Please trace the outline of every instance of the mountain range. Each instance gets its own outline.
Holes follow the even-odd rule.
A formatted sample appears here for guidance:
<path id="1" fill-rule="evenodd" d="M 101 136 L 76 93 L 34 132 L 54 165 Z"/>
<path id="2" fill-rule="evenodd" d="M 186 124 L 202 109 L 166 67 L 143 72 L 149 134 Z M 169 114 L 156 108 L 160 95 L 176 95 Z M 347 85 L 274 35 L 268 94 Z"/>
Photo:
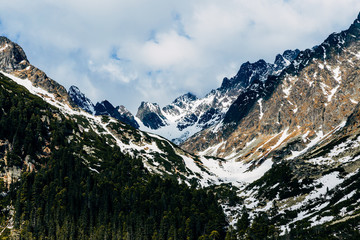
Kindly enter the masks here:
<path id="1" fill-rule="evenodd" d="M 3 214 L 0 220 L 2 231 L 10 239 L 81 239 L 85 238 L 102 239 L 357 239 L 360 235 L 359 169 L 360 163 L 360 73 L 360 14 L 346 31 L 332 34 L 320 45 L 304 50 L 288 50 L 276 56 L 274 64 L 263 61 L 242 64 L 236 76 L 230 79 L 224 78 L 222 85 L 201 99 L 190 93 L 184 94 L 162 109 L 157 103 L 142 102 L 135 117 L 123 106 L 114 107 L 108 100 L 94 104 L 74 85 L 67 92 L 64 87 L 30 64 L 22 48 L 5 37 L 0 37 L 0 136 L 1 190 L 0 201 Z"/>
<path id="2" fill-rule="evenodd" d="M 269 75 L 277 75 L 294 60 L 300 51 L 298 50 L 287 50 L 282 54 L 277 55 L 273 64 L 267 63 L 262 59 L 254 63 L 247 62 L 242 64 L 237 74 L 230 79 L 224 78 L 221 86 L 217 89 L 211 91 L 204 98 L 197 98 L 193 93 L 187 93 L 177 98 L 170 104 L 162 108 L 157 103 L 142 102 L 134 118 L 129 111 L 125 110 L 126 116 L 122 115 L 121 118 L 114 112 L 113 107 L 107 100 L 94 106 L 107 104 L 109 107 L 102 110 L 93 109 L 94 104 L 88 99 L 74 86 L 69 89 L 69 94 L 74 102 L 78 103 L 81 108 L 96 115 L 107 114 L 142 130 L 160 135 L 172 141 L 176 144 L 180 144 L 193 135 L 198 132 L 222 121 L 227 111 L 231 105 L 242 92 L 247 91 L 247 88 L 255 81 L 264 82 Z"/>

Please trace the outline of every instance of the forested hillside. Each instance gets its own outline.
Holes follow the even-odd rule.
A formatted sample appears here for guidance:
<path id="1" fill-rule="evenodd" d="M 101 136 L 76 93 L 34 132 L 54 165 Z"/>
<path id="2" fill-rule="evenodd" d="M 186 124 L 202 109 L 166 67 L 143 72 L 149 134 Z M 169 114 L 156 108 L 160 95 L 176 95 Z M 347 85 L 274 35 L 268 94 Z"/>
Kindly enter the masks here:
<path id="1" fill-rule="evenodd" d="M 1 208 L 3 212 L 1 219 L 1 227 L 11 225 L 13 229 L 6 229 L 2 235 L 23 239 L 168 239 L 196 239 L 201 236 L 217 236 L 221 238 L 225 236 L 225 217 L 213 194 L 205 190 L 192 188 L 175 180 L 149 174 L 140 160 L 124 155 L 116 145 L 107 144 L 110 140 L 92 131 L 80 131 L 84 120 L 66 117 L 56 109 L 37 97 L 29 94 L 27 90 L 1 75 L 0 80 L 0 132 L 2 161 L 1 166 L 2 181 Z M 21 176 L 16 175 L 21 168 Z"/>

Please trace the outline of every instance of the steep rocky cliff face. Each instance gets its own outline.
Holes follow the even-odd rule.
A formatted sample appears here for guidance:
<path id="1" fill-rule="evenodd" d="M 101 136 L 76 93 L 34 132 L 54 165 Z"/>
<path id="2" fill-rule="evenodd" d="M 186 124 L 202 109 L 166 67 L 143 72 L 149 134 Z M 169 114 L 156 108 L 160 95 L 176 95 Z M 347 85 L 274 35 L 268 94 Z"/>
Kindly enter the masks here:
<path id="1" fill-rule="evenodd" d="M 69 97 L 65 88 L 50 78 L 42 71 L 30 64 L 23 49 L 17 44 L 12 42 L 8 38 L 4 37 L 0 37 L 0 71 L 11 74 L 22 79 L 29 79 L 32 83 L 34 87 L 39 87 L 55 95 L 56 99 L 62 102 L 66 102 L 67 104 L 71 106 L 73 105 Z"/>
<path id="2" fill-rule="evenodd" d="M 122 105 L 120 105 L 116 107 L 116 109 L 119 114 L 119 115 L 122 119 L 119 118 L 118 120 L 122 121 L 137 129 L 139 128 L 139 124 L 138 123 L 135 119 L 134 115 L 124 106 Z"/>
<path id="3" fill-rule="evenodd" d="M 360 79 L 359 75 L 360 57 L 360 19 L 356 19 L 349 29 L 340 33 L 331 35 L 319 46 L 300 52 L 296 59 L 278 77 L 270 76 L 263 82 L 255 81 L 246 88 L 250 91 L 242 93 L 229 109 L 223 122 L 198 134 L 184 143 L 182 147 L 192 152 L 226 158 L 246 161 L 259 160 L 280 155 L 282 159 L 286 157 L 291 158 L 317 143 L 337 129 L 347 118 L 353 112 L 356 105 L 360 100 Z"/>
<path id="4" fill-rule="evenodd" d="M 166 119 L 162 113 L 158 104 L 154 103 L 142 102 L 138 109 L 136 116 L 142 122 L 145 127 L 152 129 L 157 129 L 163 126 L 166 126 L 167 124 L 165 120 Z"/>
<path id="5" fill-rule="evenodd" d="M 21 47 L 15 43 L 11 42 L 10 40 L 5 37 L 0 37 L 0 55 L 1 59 L 0 62 L 1 68 L 3 71 L 10 72 L 17 70 L 23 70 L 26 66 L 26 62 L 28 62 L 27 58 L 25 53 Z"/>
<path id="6" fill-rule="evenodd" d="M 86 95 L 82 93 L 79 88 L 73 85 L 73 86 L 70 87 L 68 91 L 68 94 L 73 102 L 75 104 L 82 109 L 89 113 L 93 114 L 95 111 L 94 107 L 95 107 L 91 100 L 85 96 Z"/>

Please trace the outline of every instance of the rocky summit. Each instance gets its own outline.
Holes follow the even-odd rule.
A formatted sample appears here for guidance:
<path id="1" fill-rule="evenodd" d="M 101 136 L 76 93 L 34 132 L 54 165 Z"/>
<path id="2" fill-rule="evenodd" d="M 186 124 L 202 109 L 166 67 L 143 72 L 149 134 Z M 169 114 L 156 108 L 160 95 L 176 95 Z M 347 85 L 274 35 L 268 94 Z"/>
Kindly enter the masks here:
<path id="1" fill-rule="evenodd" d="M 122 122 L 127 124 L 135 128 L 139 128 L 139 126 L 134 117 L 125 107 L 121 105 L 121 106 L 114 107 L 109 101 L 105 100 L 101 102 L 98 102 L 94 107 L 95 115 L 107 115 L 119 120 Z"/>
<path id="2" fill-rule="evenodd" d="M 4 37 L 0 37 L 0 71 L 11 74 L 22 79 L 29 79 L 33 83 L 35 87 L 39 87 L 55 95 L 56 99 L 66 103 L 71 106 L 73 105 L 67 93 L 66 89 L 55 81 L 50 78 L 42 71 L 30 64 L 23 49 L 17 44 L 12 42 L 8 38 Z"/>
<path id="3" fill-rule="evenodd" d="M 82 109 L 89 113 L 94 113 L 95 111 L 94 105 L 89 98 L 86 97 L 85 94 L 82 93 L 79 88 L 75 86 L 71 86 L 68 91 L 68 94 L 74 103 Z"/>
<path id="4" fill-rule="evenodd" d="M 166 119 L 163 114 L 162 114 L 158 104 L 154 103 L 142 102 L 138 109 L 136 116 L 144 125 L 145 126 L 151 129 L 157 129 L 162 126 L 166 126 L 168 124 L 165 122 L 165 118 Z"/>

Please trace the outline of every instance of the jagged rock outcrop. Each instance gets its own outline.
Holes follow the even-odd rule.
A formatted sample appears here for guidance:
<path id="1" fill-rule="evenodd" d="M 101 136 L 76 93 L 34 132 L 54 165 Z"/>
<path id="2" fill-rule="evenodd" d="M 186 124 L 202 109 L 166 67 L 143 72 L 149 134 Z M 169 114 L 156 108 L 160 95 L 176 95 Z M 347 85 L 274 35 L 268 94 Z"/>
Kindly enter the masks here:
<path id="1" fill-rule="evenodd" d="M 25 66 L 28 64 L 28 60 L 25 53 L 21 47 L 18 44 L 14 43 L 7 38 L 5 37 L 0 37 L 0 67 L 2 71 L 7 72 L 12 72 L 16 70 L 22 70 L 27 67 Z"/>
<path id="2" fill-rule="evenodd" d="M 97 103 L 94 108 L 94 114 L 97 115 L 105 115 L 110 116 L 121 121 L 122 122 L 127 124 L 135 128 L 139 128 L 139 126 L 134 117 L 127 109 L 123 106 L 114 107 L 109 101 L 105 100 Z"/>
<path id="3" fill-rule="evenodd" d="M 163 108 L 163 111 L 167 113 L 167 114 L 171 114 L 176 115 L 180 114 L 180 112 L 178 108 L 182 109 L 186 109 L 189 105 L 192 102 L 198 99 L 195 95 L 191 93 L 187 93 L 177 98 L 173 101 L 171 105 L 168 105 Z"/>
<path id="4" fill-rule="evenodd" d="M 22 79 L 29 79 L 35 87 L 39 87 L 55 95 L 55 98 L 61 102 L 67 103 L 68 105 L 73 106 L 71 101 L 65 88 L 50 78 L 42 71 L 30 64 L 23 49 L 17 44 L 12 42 L 8 38 L 4 37 L 0 37 L 0 71 L 11 74 Z"/>
<path id="5" fill-rule="evenodd" d="M 95 113 L 94 105 L 89 98 L 86 97 L 85 94 L 82 93 L 79 88 L 75 86 L 71 86 L 68 91 L 68 93 L 72 101 L 78 106 L 87 112 L 93 114 Z"/>
<path id="6" fill-rule="evenodd" d="M 282 55 L 280 54 L 277 55 L 275 59 L 274 66 L 273 65 L 275 72 L 277 72 L 281 71 L 285 68 L 290 65 L 293 60 L 299 55 L 300 51 L 301 50 L 295 49 L 297 50 L 286 50 Z"/>
<path id="7" fill-rule="evenodd" d="M 265 81 L 268 75 L 272 74 L 274 70 L 274 65 L 266 62 L 262 59 L 254 63 L 247 62 L 241 65 L 240 69 L 235 77 L 234 77 L 230 79 L 225 78 L 220 88 L 220 90 L 227 91 L 232 88 L 245 88 L 251 84 L 255 80 Z"/>
<path id="8" fill-rule="evenodd" d="M 125 106 L 121 105 L 116 107 L 117 112 L 118 112 L 123 120 L 123 122 L 128 124 L 132 126 L 137 129 L 139 128 L 139 125 L 137 121 L 136 121 L 134 116 Z M 119 120 L 121 121 L 120 118 Z"/>
<path id="9" fill-rule="evenodd" d="M 158 104 L 154 103 L 142 102 L 138 109 L 136 116 L 145 126 L 151 129 L 157 129 L 162 126 L 166 126 L 167 124 L 165 120 L 166 119 L 162 113 Z"/>

